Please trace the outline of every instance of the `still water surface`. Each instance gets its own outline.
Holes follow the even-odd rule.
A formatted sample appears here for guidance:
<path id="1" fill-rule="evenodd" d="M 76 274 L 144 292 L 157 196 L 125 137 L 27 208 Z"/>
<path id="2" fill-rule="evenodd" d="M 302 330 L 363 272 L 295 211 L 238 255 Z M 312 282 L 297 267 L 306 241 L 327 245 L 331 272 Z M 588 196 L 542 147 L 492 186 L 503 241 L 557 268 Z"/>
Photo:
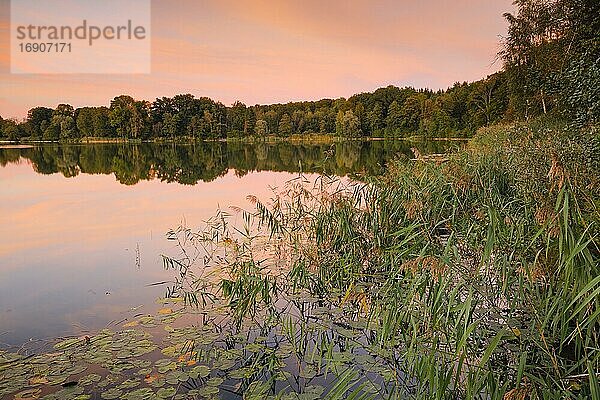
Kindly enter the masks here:
<path id="1" fill-rule="evenodd" d="M 164 294 L 164 287 L 148 285 L 172 278 L 172 272 L 164 271 L 160 255 L 174 251 L 173 244 L 166 240 L 165 232 L 182 224 L 193 228 L 212 216 L 218 208 L 225 209 L 230 206 L 248 206 L 246 196 L 253 195 L 263 199 L 269 198 L 273 187 L 279 187 L 302 173 L 313 179 L 322 173 L 359 179 L 384 173 L 386 164 L 393 158 L 411 156 L 410 147 L 415 146 L 423 153 L 440 153 L 457 144 L 445 142 L 410 143 L 401 141 L 353 141 L 333 144 L 204 143 L 185 145 L 163 144 L 142 144 L 44 145 L 27 148 L 0 148 L 0 348 L 18 346 L 51 338 L 94 331 L 142 313 L 154 312 L 154 300 Z"/>

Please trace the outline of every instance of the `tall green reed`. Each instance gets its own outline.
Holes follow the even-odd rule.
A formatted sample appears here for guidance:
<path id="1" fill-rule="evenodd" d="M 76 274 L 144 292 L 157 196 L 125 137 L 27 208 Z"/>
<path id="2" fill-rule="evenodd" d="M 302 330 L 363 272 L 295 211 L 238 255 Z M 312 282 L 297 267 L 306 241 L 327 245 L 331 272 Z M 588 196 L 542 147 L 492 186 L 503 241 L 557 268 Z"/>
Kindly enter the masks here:
<path id="1" fill-rule="evenodd" d="M 362 322 L 362 348 L 395 373 L 376 395 L 380 398 L 542 399 L 563 398 L 598 398 L 600 259 L 598 247 L 600 146 L 595 135 L 568 131 L 559 127 L 499 126 L 481 132 L 465 149 L 453 155 L 447 163 L 408 162 L 404 159 L 390 166 L 390 172 L 381 179 L 360 183 L 324 178 L 313 184 L 299 177 L 265 204 L 252 198 L 254 211 L 244 212 L 245 231 L 238 229 L 235 236 L 235 250 L 221 257 L 230 275 L 220 286 L 238 322 L 262 307 L 276 320 L 285 321 L 283 335 L 292 343 L 297 355 L 318 354 L 320 358 L 333 348 L 331 339 L 323 341 L 323 334 Z M 319 324 L 320 316 L 304 314 L 298 302 L 294 307 L 276 305 L 279 298 L 311 296 L 332 309 L 344 310 L 343 318 L 320 333 L 321 341 L 297 342 L 296 332 L 305 340 L 306 316 Z M 350 396 L 360 384 L 339 370 L 338 382 L 329 397 Z M 262 248 L 267 241 L 273 247 L 266 253 L 257 253 L 252 246 L 258 239 Z M 292 308 L 300 313 L 300 318 L 285 317 Z"/>

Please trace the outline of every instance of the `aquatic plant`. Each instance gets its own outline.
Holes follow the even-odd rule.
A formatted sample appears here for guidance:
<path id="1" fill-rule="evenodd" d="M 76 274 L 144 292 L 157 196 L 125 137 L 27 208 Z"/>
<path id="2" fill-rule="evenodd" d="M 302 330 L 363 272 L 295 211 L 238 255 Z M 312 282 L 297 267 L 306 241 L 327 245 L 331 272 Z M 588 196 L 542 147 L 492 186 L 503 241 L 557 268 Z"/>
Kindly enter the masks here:
<path id="1" fill-rule="evenodd" d="M 378 393 L 382 398 L 585 398 L 598 396 L 599 340 L 598 300 L 600 291 L 598 233 L 600 188 L 597 175 L 600 165 L 599 141 L 593 132 L 572 132 L 565 127 L 518 125 L 484 130 L 474 139 L 466 150 L 455 153 L 447 163 L 396 163 L 387 177 L 367 184 L 320 181 L 316 186 L 300 180 L 291 183 L 284 193 L 278 193 L 270 203 L 257 203 L 255 216 L 268 228 L 271 239 L 284 244 L 290 267 L 286 275 L 265 275 L 274 280 L 273 291 L 299 293 L 317 298 L 323 304 L 346 311 L 338 322 L 345 328 L 348 322 L 361 323 L 360 337 L 368 341 L 367 353 L 379 355 L 381 365 L 393 366 L 398 375 L 390 391 Z M 302 331 L 301 319 L 294 322 L 294 331 Z"/>

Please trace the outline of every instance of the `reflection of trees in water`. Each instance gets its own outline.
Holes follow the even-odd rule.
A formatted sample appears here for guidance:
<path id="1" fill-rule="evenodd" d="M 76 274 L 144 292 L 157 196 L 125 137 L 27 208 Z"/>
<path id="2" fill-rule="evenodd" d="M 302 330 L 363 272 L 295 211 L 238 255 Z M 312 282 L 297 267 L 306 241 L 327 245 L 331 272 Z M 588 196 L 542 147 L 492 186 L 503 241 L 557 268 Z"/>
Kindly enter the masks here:
<path id="1" fill-rule="evenodd" d="M 423 153 L 442 153 L 455 144 L 440 141 L 434 142 L 412 143 L 404 141 L 348 141 L 331 144 L 297 144 L 288 142 L 272 143 L 249 143 L 199 142 L 191 144 L 126 144 L 46 145 L 31 148 L 15 149 L 0 149 L 0 166 L 17 162 L 22 158 L 30 160 L 36 172 L 42 174 L 62 173 L 66 178 L 80 174 L 114 174 L 119 182 L 129 185 L 135 184 L 141 180 L 159 179 L 163 181 L 193 185 L 200 181 L 208 182 L 226 174 L 232 168 L 239 177 L 253 171 L 317 172 L 342 176 L 358 174 L 366 176 L 378 175 L 384 172 L 386 163 L 390 160 L 403 154 L 411 157 L 410 147 L 417 147 Z"/>
<path id="2" fill-rule="evenodd" d="M 335 147 L 335 157 L 336 163 L 338 168 L 348 170 L 353 170 L 358 163 L 361 152 L 362 147 L 362 143 L 355 141 L 350 142 L 338 143 Z"/>
<path id="3" fill-rule="evenodd" d="M 0 149 L 0 166 L 4 167 L 8 164 L 13 163 L 17 163 L 19 160 L 21 156 L 21 149 L 10 148 L 6 148 L 4 149 Z"/>

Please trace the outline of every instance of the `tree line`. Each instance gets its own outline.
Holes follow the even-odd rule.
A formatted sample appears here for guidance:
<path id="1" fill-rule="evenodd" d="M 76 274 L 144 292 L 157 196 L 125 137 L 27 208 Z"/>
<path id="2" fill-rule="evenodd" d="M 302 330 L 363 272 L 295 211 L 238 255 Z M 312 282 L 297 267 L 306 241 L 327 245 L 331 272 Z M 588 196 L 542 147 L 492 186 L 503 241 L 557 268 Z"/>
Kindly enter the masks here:
<path id="1" fill-rule="evenodd" d="M 207 97 L 196 98 L 190 94 L 158 98 L 151 102 L 122 95 L 114 98 L 108 107 L 84 107 L 75 109 L 69 104 L 60 104 L 56 108 L 36 107 L 29 111 L 24 121 L 0 120 L 0 136 L 10 139 L 67 140 L 94 137 L 148 140 L 185 138 L 208 139 L 235 137 L 291 136 L 297 134 L 334 134 L 344 137 L 399 137 L 415 135 L 436 136 L 468 136 L 479 128 L 503 121 L 524 120 L 544 115 L 570 120 L 580 126 L 597 125 L 600 112 L 600 3 L 596 0 L 515 0 L 516 14 L 504 14 L 509 26 L 500 55 L 503 62 L 503 70 L 484 79 L 470 83 L 457 83 L 444 91 L 391 86 L 345 98 L 266 105 L 248 106 L 238 101 L 228 107 Z"/>
<path id="2" fill-rule="evenodd" d="M 248 106 L 239 101 L 228 107 L 209 98 L 196 98 L 190 94 L 158 98 L 152 102 L 137 100 L 125 94 L 114 98 L 108 107 L 89 107 L 75 108 L 67 104 L 60 104 L 54 109 L 43 107 L 32 108 L 24 121 L 7 120 L 3 122 L 3 136 L 13 140 L 23 139 L 55 141 L 97 137 L 147 140 L 187 138 L 198 139 L 216 139 L 228 137 L 254 137 L 275 136 L 286 137 L 299 134 L 334 134 L 345 137 L 394 137 L 421 134 L 433 136 L 464 135 L 473 132 L 479 127 L 499 121 L 503 117 L 507 102 L 505 93 L 506 83 L 502 74 L 495 74 L 482 81 L 471 83 L 458 83 L 448 90 L 433 91 L 390 86 L 368 93 L 357 94 L 349 98 L 330 99 L 282 104 Z"/>

